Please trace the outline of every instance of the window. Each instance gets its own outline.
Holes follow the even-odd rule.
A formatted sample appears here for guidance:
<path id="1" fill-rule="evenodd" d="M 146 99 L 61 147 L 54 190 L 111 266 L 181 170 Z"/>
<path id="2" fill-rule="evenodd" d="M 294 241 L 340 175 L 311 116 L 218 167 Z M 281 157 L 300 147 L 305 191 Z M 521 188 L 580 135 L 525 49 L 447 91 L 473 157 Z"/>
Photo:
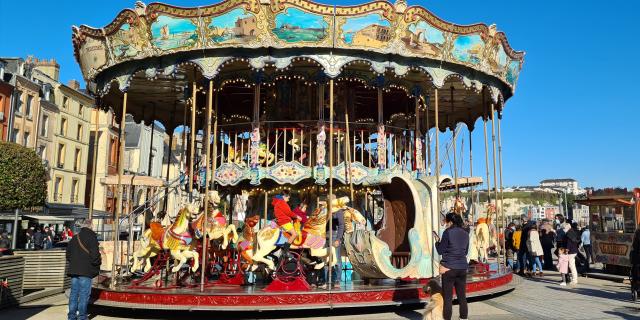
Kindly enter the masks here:
<path id="1" fill-rule="evenodd" d="M 65 118 L 61 118 L 60 131 L 60 135 L 66 136 L 67 130 L 67 119 Z"/>
<path id="2" fill-rule="evenodd" d="M 25 131 L 23 137 L 23 141 L 24 141 L 23 145 L 27 147 L 29 147 L 29 143 L 30 133 L 31 132 Z"/>
<path id="3" fill-rule="evenodd" d="M 77 203 L 78 201 L 78 190 L 79 182 L 77 179 L 73 179 L 72 181 L 72 185 L 70 199 L 70 203 Z"/>
<path id="4" fill-rule="evenodd" d="M 16 91 L 16 94 L 18 98 L 17 101 L 16 111 L 16 115 L 21 115 L 23 111 L 22 92 L 20 91 Z"/>
<path id="5" fill-rule="evenodd" d="M 84 110 L 84 106 L 83 104 L 79 104 L 79 116 L 81 116 L 82 118 Z"/>
<path id="6" fill-rule="evenodd" d="M 46 145 L 40 145 L 38 150 L 38 154 L 40 155 L 42 160 L 47 160 L 46 157 Z"/>
<path id="7" fill-rule="evenodd" d="M 68 108 L 69 100 L 68 102 L 68 97 L 64 96 L 63 97 L 62 107 L 66 109 Z"/>
<path id="8" fill-rule="evenodd" d="M 78 124 L 77 129 L 77 134 L 76 139 L 79 141 L 81 141 L 83 136 L 83 126 L 80 124 Z"/>
<path id="9" fill-rule="evenodd" d="M 62 177 L 56 177 L 55 179 L 54 190 L 53 199 L 54 201 L 58 201 L 61 200 L 63 184 L 63 180 Z"/>
<path id="10" fill-rule="evenodd" d="M 58 147 L 58 151 L 57 166 L 58 168 L 62 168 L 64 167 L 65 151 L 65 145 L 63 144 L 59 144 Z"/>
<path id="11" fill-rule="evenodd" d="M 74 171 L 78 172 L 80 171 L 81 159 L 81 150 L 78 148 L 76 148 L 75 151 L 74 160 L 75 158 L 74 167 Z"/>
<path id="12" fill-rule="evenodd" d="M 40 134 L 43 137 L 47 137 L 48 135 L 49 117 L 48 115 L 44 114 L 43 114 L 41 123 Z"/>
<path id="13" fill-rule="evenodd" d="M 12 140 L 10 140 L 16 143 L 20 142 L 19 141 L 19 137 L 20 135 L 19 133 L 19 129 L 14 128 L 12 134 Z"/>
<path id="14" fill-rule="evenodd" d="M 26 109 L 25 113 L 27 117 L 31 117 L 32 115 L 32 106 L 33 96 L 29 95 L 27 95 L 26 104 Z"/>
<path id="15" fill-rule="evenodd" d="M 109 165 L 114 166 L 116 166 L 118 160 L 117 159 L 117 139 L 112 137 L 110 140 L 109 157 Z"/>

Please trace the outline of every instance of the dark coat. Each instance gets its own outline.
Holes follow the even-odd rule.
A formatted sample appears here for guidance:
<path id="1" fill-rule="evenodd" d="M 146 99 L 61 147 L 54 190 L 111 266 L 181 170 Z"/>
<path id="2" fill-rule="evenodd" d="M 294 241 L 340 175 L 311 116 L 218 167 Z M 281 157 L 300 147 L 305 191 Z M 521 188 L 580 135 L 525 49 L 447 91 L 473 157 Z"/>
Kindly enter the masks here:
<path id="1" fill-rule="evenodd" d="M 82 228 L 80 232 L 71 239 L 66 250 L 66 259 L 69 263 L 68 276 L 83 276 L 93 278 L 99 274 L 101 262 L 102 262 L 99 250 L 99 243 L 95 232 L 88 228 Z M 88 252 L 83 249 L 79 242 L 79 238 Z"/>
<path id="2" fill-rule="evenodd" d="M 568 251 L 569 254 L 577 254 L 579 250 L 580 237 L 578 233 L 575 229 L 571 228 L 566 234 L 565 240 L 566 242 L 566 247 Z"/>
<path id="3" fill-rule="evenodd" d="M 457 227 L 449 227 L 444 232 L 442 238 L 439 242 L 436 242 L 436 247 L 437 251 L 442 257 L 440 263 L 447 268 L 452 269 L 462 269 L 466 270 L 468 267 L 467 257 L 469 242 L 469 234 L 464 229 Z"/>
<path id="4" fill-rule="evenodd" d="M 632 244 L 632 249 L 630 253 L 630 259 L 632 264 L 635 265 L 640 264 L 640 229 L 637 229 L 635 232 Z"/>

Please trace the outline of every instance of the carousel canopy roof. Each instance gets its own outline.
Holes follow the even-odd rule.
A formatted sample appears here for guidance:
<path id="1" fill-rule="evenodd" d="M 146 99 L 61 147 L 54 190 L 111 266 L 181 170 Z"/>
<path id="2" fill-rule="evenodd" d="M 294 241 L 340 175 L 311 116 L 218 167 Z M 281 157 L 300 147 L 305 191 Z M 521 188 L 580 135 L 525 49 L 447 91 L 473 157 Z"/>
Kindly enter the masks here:
<path id="1" fill-rule="evenodd" d="M 421 6 L 408 6 L 404 0 L 399 0 L 394 4 L 384 1 L 377 1 L 355 6 L 341 6 L 325 5 L 303 0 L 228 0 L 220 3 L 202 7 L 186 8 L 160 3 L 145 4 L 137 2 L 134 9 L 125 9 L 109 24 L 99 29 L 86 26 L 73 27 L 73 42 L 75 55 L 90 89 L 99 95 L 105 94 L 112 81 L 116 81 L 120 89 L 125 90 L 136 72 L 144 70 L 146 78 L 152 79 L 175 73 L 176 67 L 187 62 L 195 64 L 206 79 L 215 78 L 222 66 L 234 57 L 246 57 L 252 67 L 259 69 L 270 63 L 280 68 L 288 66 L 294 56 L 303 56 L 317 60 L 329 77 L 338 77 L 344 65 L 364 57 L 372 62 L 372 70 L 383 74 L 386 69 L 394 69 L 397 75 L 406 73 L 408 67 L 421 68 L 430 75 L 436 87 L 444 85 L 445 78 L 453 73 L 459 74 L 468 81 L 478 80 L 498 88 L 501 98 L 505 100 L 512 95 L 523 63 L 524 53 L 512 50 L 503 32 L 497 32 L 495 25 L 476 24 L 463 26 L 444 21 Z"/>

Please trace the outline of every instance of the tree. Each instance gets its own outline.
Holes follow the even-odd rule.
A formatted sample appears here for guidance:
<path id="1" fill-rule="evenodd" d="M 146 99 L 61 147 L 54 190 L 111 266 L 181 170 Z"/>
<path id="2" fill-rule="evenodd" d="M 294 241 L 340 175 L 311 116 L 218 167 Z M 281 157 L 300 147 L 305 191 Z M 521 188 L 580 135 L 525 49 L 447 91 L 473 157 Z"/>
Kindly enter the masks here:
<path id="1" fill-rule="evenodd" d="M 9 142 L 0 142 L 0 209 L 8 210 L 23 209 L 30 207 L 43 205 L 45 200 L 47 187 L 46 183 L 47 175 L 41 160 L 34 150 Z"/>

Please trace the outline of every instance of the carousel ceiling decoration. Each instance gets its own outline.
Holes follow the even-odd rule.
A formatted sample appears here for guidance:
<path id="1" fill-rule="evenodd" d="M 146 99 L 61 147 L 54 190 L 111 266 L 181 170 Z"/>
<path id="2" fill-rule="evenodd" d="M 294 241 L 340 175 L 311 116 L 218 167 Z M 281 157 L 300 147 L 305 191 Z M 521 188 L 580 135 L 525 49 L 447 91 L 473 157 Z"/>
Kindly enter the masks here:
<path id="1" fill-rule="evenodd" d="M 201 7 L 185 8 L 159 3 L 145 4 L 137 2 L 134 9 L 125 9 L 109 24 L 99 29 L 86 26 L 74 27 L 72 37 L 75 55 L 90 89 L 99 95 L 105 94 L 115 80 L 120 90 L 127 90 L 132 77 L 141 70 L 146 78 L 153 79 L 175 75 L 180 65 L 192 64 L 198 67 L 205 78 L 215 78 L 226 63 L 241 56 L 252 69 L 261 69 L 268 65 L 281 69 L 287 67 L 297 58 L 317 61 L 328 77 L 337 78 L 347 64 L 359 60 L 368 61 L 373 71 L 382 74 L 388 69 L 401 77 L 411 68 L 419 69 L 430 75 L 435 87 L 442 87 L 446 78 L 452 74 L 460 75 L 467 86 L 477 88 L 484 84 L 488 86 L 495 101 L 508 98 L 513 94 L 524 59 L 524 53 L 511 48 L 504 33 L 497 31 L 495 25 L 476 24 L 463 26 L 443 21 L 421 6 L 409 6 L 402 0 L 394 4 L 384 1 L 377 1 L 355 6 L 330 6 L 303 0 L 228 0 L 217 4 Z"/>

